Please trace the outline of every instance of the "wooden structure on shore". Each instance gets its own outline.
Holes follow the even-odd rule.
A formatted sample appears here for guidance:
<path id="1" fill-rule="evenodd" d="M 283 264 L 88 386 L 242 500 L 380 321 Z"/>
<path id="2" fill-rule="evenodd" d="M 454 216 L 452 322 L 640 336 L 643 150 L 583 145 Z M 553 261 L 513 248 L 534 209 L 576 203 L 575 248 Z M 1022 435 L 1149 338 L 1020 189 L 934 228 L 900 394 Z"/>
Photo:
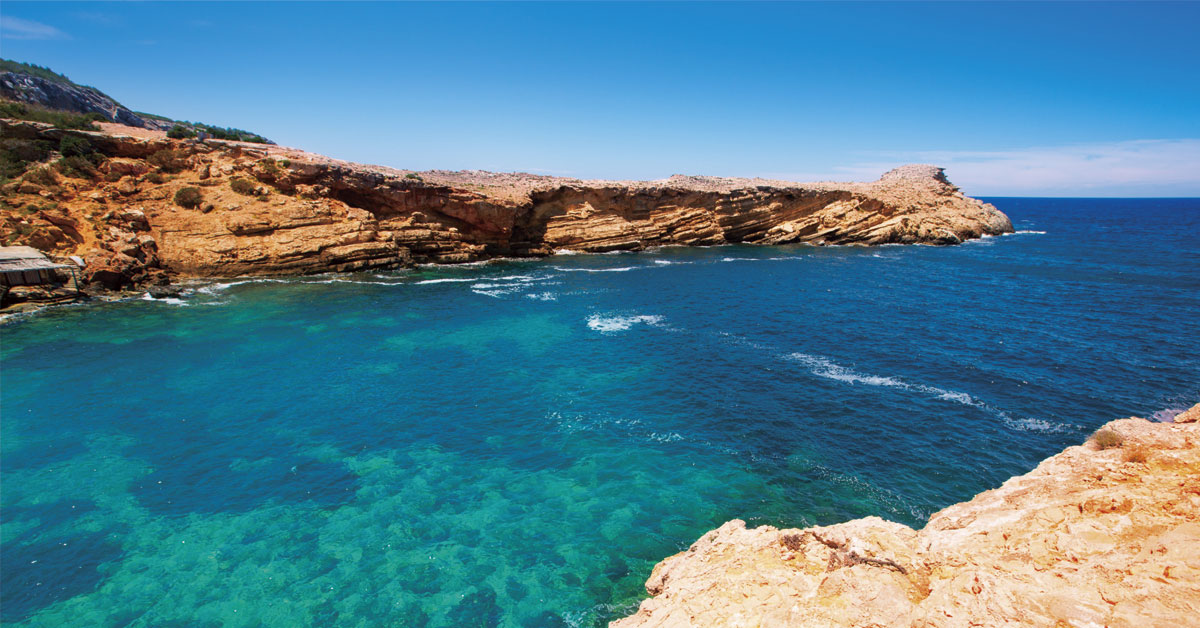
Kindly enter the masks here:
<path id="1" fill-rule="evenodd" d="M 68 269 L 74 279 L 74 266 L 60 263 L 51 260 L 38 250 L 27 246 L 0 247 L 0 286 L 9 287 L 27 285 L 34 285 L 58 283 L 58 279 L 55 270 L 60 269 Z"/>

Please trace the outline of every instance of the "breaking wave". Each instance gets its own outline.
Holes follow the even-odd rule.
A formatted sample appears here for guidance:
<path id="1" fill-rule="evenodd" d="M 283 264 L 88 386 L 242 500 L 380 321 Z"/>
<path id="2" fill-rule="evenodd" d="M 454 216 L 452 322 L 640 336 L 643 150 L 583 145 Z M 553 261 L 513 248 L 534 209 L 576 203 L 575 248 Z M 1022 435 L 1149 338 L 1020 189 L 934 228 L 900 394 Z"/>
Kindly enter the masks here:
<path id="1" fill-rule="evenodd" d="M 612 333 L 629 330 L 634 326 L 640 324 L 655 326 L 660 325 L 664 319 L 660 315 L 608 316 L 596 314 L 588 317 L 587 326 L 591 329 L 603 333 Z"/>

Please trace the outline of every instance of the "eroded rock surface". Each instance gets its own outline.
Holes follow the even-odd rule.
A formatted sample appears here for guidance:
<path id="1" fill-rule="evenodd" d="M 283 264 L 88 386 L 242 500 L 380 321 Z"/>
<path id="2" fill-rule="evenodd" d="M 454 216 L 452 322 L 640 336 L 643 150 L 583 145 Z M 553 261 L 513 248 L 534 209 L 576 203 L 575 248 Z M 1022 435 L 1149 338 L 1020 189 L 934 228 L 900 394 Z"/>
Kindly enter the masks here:
<path id="1" fill-rule="evenodd" d="M 593 252 L 640 249 L 656 245 L 771 244 L 802 242 L 819 244 L 958 243 L 970 238 L 1012 231 L 1011 221 L 994 207 L 961 194 L 935 166 L 905 166 L 872 183 L 798 183 L 752 179 L 677 176 L 661 181 L 596 181 L 517 174 L 430 171 L 419 173 L 342 162 L 288 148 L 231 142 L 182 140 L 54 129 L 36 123 L 2 121 L 5 143 L 58 147 L 66 135 L 87 140 L 95 171 L 91 176 L 69 175 L 46 165 L 41 176 L 26 175 L 5 186 L 2 237 L 7 244 L 27 244 L 49 252 L 86 258 L 88 281 L 120 286 L 161 282 L 165 277 L 295 274 L 393 267 L 425 262 L 467 262 L 502 256 L 541 256 L 562 249 Z M 200 201 L 180 203 L 180 192 L 194 187 Z"/>
<path id="2" fill-rule="evenodd" d="M 1132 417 L 1107 424 L 1124 443 L 1103 450 L 1094 442 L 1070 448 L 1042 462 L 1034 471 L 935 514 L 921 531 L 873 517 L 825 527 L 781 530 L 767 526 L 749 529 L 739 520 L 731 521 L 656 566 L 646 586 L 653 598 L 644 601 L 636 614 L 613 623 L 613 628 L 709 626 L 818 627 L 1087 627 L 1136 628 L 1197 626 L 1200 618 L 1200 423 L 1155 423 Z"/>

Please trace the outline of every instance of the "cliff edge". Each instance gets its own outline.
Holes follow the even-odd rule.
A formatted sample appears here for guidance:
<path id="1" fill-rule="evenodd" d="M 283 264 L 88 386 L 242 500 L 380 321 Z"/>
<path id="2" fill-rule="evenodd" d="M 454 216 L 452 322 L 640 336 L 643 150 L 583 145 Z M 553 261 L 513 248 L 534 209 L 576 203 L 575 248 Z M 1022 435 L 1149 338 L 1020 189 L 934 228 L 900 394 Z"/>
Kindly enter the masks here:
<path id="1" fill-rule="evenodd" d="M 166 282 L 178 277 L 313 273 L 399 267 L 419 263 L 469 262 L 497 257 L 544 256 L 561 249 L 591 252 L 634 250 L 663 245 L 770 244 L 869 244 L 902 243 L 955 244 L 970 238 L 1013 231 L 1009 219 L 990 205 L 964 195 L 946 180 L 941 168 L 923 165 L 901 167 L 870 183 L 800 183 L 755 179 L 679 176 L 657 181 L 604 181 L 483 172 L 408 171 L 349 163 L 283 147 L 229 141 L 177 139 L 122 133 L 108 125 L 105 132 L 62 129 L 31 121 L 0 120 L 6 151 L 22 160 L 15 169 L 22 173 L 0 188 L 0 236 L 5 244 L 27 245 L 55 254 L 83 258 L 85 281 L 112 289 Z"/>
<path id="2" fill-rule="evenodd" d="M 658 563 L 646 585 L 650 594 L 636 614 L 610 624 L 615 628 L 731 626 L 844 627 L 1124 627 L 1135 628 L 1196 626 L 1200 615 L 1200 426 L 1200 404 L 1166 424 L 1131 418 L 1110 422 L 1084 445 L 1072 447 L 1042 462 L 1033 472 L 1009 480 L 1000 487 L 938 512 L 921 531 L 873 517 L 830 526 L 781 530 L 768 526 L 749 529 L 738 519 L 702 536 L 690 549 Z"/>

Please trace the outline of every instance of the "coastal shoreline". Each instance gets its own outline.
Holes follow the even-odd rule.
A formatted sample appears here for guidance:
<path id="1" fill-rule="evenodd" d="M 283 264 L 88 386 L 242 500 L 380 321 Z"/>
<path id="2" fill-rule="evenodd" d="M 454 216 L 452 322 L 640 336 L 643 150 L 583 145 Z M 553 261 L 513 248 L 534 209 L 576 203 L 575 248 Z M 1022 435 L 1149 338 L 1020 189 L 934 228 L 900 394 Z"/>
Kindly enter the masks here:
<path id="1" fill-rule="evenodd" d="M 1108 422 L 1083 445 L 1073 446 L 1043 461 L 1032 471 L 933 515 L 920 531 L 875 517 L 803 529 L 747 528 L 744 521 L 732 520 L 703 536 L 688 549 L 657 564 L 645 585 L 649 594 L 636 613 L 612 623 L 612 628 L 735 626 L 1093 626 L 1128 627 L 1189 625 L 1200 612 L 1200 439 L 1200 403 L 1163 424 L 1135 417 Z"/>
<path id="2" fill-rule="evenodd" d="M 993 206 L 963 195 L 936 166 L 916 165 L 895 168 L 873 183 L 812 183 L 678 175 L 659 181 L 595 181 L 518 173 L 407 171 L 344 162 L 290 148 L 216 140 L 183 140 L 125 135 L 109 124 L 104 132 L 60 129 L 34 122 L 3 120 L 0 125 L 9 141 L 72 146 L 94 164 L 93 174 L 66 176 L 38 166 L 4 188 L 3 232 L 5 243 L 31 246 L 56 257 L 79 257 L 84 291 L 95 294 L 164 285 L 183 278 L 296 275 L 477 262 L 498 258 L 539 258 L 566 250 L 591 253 L 642 250 L 658 246 L 740 244 L 958 244 L 971 239 L 1014 231 L 1010 219 Z"/>

